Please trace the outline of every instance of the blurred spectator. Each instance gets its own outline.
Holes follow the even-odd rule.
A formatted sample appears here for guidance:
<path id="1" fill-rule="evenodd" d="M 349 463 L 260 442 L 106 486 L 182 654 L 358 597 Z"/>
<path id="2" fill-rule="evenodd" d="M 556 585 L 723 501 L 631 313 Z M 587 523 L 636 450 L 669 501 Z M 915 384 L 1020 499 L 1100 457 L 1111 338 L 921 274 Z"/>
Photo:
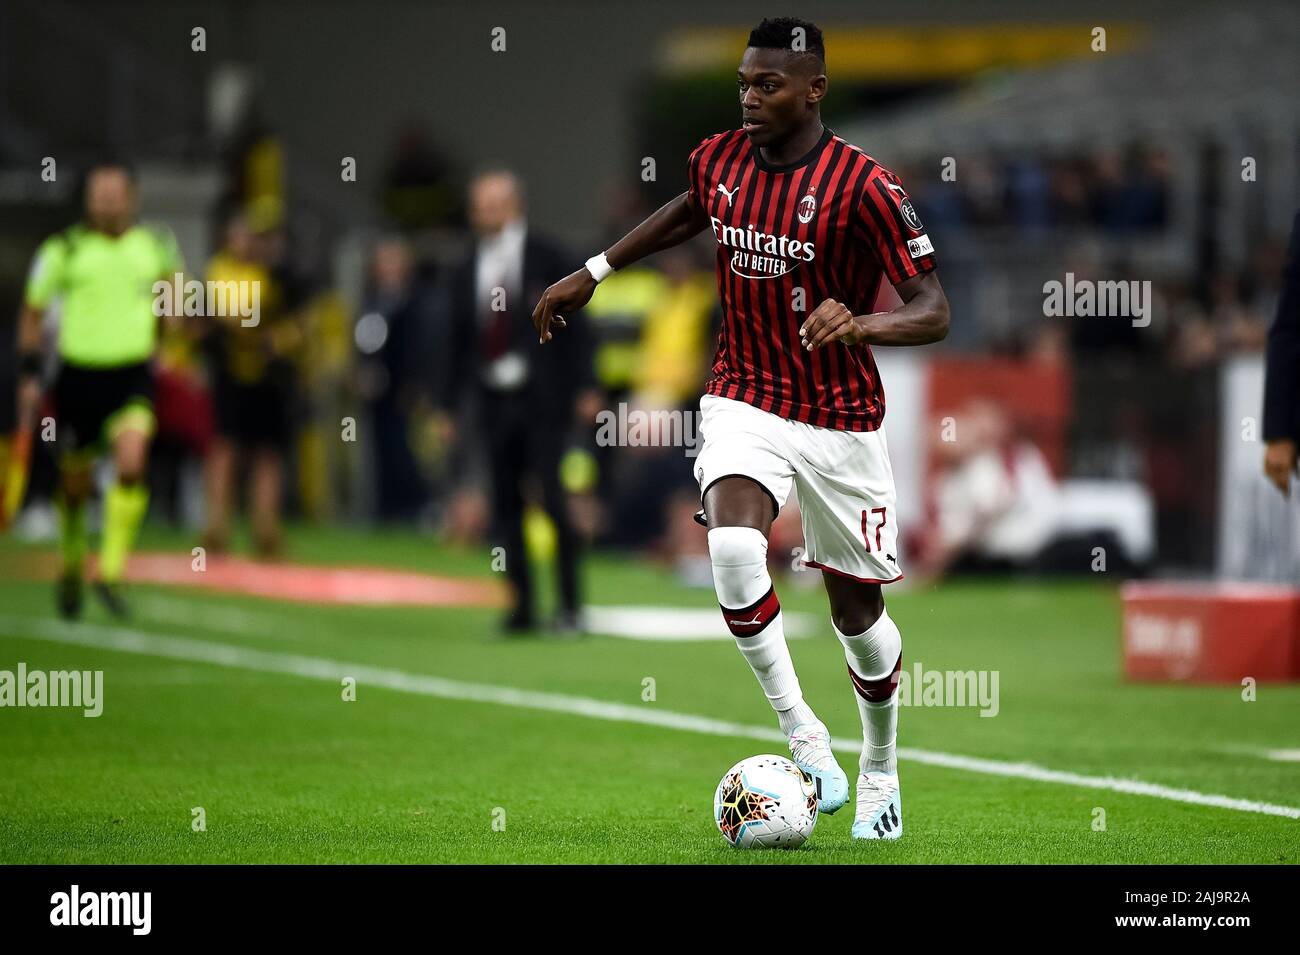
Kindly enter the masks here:
<path id="1" fill-rule="evenodd" d="M 1165 228 L 1168 224 L 1168 212 L 1170 187 L 1168 154 L 1163 150 L 1152 146 L 1136 145 L 1132 150 L 1125 185 L 1121 193 L 1123 209 L 1120 219 L 1121 227 L 1136 230 L 1155 230 Z"/>
<path id="2" fill-rule="evenodd" d="M 1175 328 L 1170 343 L 1169 361 L 1175 368 L 1186 369 L 1204 368 L 1216 362 L 1220 356 L 1219 342 L 1212 322 L 1194 303 L 1184 303 L 1175 313 Z"/>
<path id="3" fill-rule="evenodd" d="M 451 340 L 449 369 L 442 395 L 444 407 L 454 408 L 472 392 L 479 435 L 486 444 L 492 487 L 492 513 L 496 538 L 504 542 L 506 570 L 513 586 L 513 604 L 503 626 L 510 632 L 525 632 L 535 628 L 533 583 L 523 531 L 527 482 L 536 480 L 543 506 L 556 530 L 560 607 L 554 626 L 558 631 L 580 631 L 579 539 L 571 520 L 560 473 L 561 460 L 579 421 L 590 430 L 601 401 L 593 389 L 591 349 L 586 319 L 582 313 L 564 315 L 566 324 L 545 347 L 539 345 L 530 312 L 547 287 L 572 272 L 576 259 L 527 225 L 521 184 L 511 171 L 493 170 L 480 173 L 470 184 L 469 213 L 476 240 L 473 251 L 452 275 L 450 291 Z"/>
<path id="4" fill-rule="evenodd" d="M 1168 156 L 1164 151 L 1139 141 L 1124 148 L 1103 148 L 1093 152 L 1073 151 L 1064 155 L 1016 151 L 1004 155 L 978 154 L 963 158 L 953 180 L 936 185 L 928 181 L 927 174 L 906 175 L 927 222 L 950 229 L 964 227 L 1010 227 L 1036 230 L 1051 227 L 1068 229 L 1093 228 L 1115 235 L 1163 229 L 1167 226 L 1170 185 Z M 941 159 L 933 157 L 921 167 L 927 171 L 941 165 Z"/>
<path id="5" fill-rule="evenodd" d="M 241 106 L 225 139 L 222 151 L 224 170 L 222 187 L 217 206 L 217 222 L 225 224 L 233 215 L 256 208 L 258 216 L 280 222 L 286 205 L 285 196 L 284 151 L 279 138 L 263 118 L 260 105 L 251 99 Z"/>
<path id="6" fill-rule="evenodd" d="M 1089 188 L 1085 177 L 1084 164 L 1078 160 L 1069 159 L 1053 163 L 1052 188 L 1052 224 L 1064 227 L 1077 227 L 1090 223 L 1092 211 L 1089 207 Z"/>
<path id="7" fill-rule="evenodd" d="M 1025 156 L 1011 160 L 1007 167 L 1007 199 L 1017 226 L 1029 229 L 1043 229 L 1051 224 L 1050 177 L 1043 163 L 1032 157 Z"/>
<path id="8" fill-rule="evenodd" d="M 1117 150 L 1106 149 L 1092 157 L 1091 169 L 1087 171 L 1087 190 L 1089 194 L 1090 220 L 1107 230 L 1118 231 L 1125 229 L 1135 211 L 1129 205 L 1128 180 L 1121 156 Z"/>
<path id="9" fill-rule="evenodd" d="M 461 211 L 455 182 L 449 165 L 433 144 L 424 129 L 413 121 L 401 130 L 383 181 L 381 203 L 387 217 L 403 231 L 410 232 L 442 225 L 449 225 L 458 219 Z"/>
<path id="10" fill-rule="evenodd" d="M 659 261 L 664 281 L 661 294 L 648 310 L 640 345 L 640 360 L 633 372 L 632 382 L 639 401 L 653 406 L 668 407 L 697 403 L 708 375 L 713 342 L 710 338 L 711 319 L 717 306 L 716 281 L 712 269 L 698 267 L 693 246 L 675 248 L 662 254 Z"/>
<path id="11" fill-rule="evenodd" d="M 211 395 L 204 374 L 201 347 L 201 326 L 184 314 L 171 314 L 163 317 L 155 372 L 155 405 L 158 428 L 152 452 L 151 483 L 154 489 L 155 512 L 163 514 L 174 523 L 188 523 L 187 502 L 197 501 L 198 493 L 187 494 L 191 475 L 207 458 L 213 437 L 214 413 Z"/>
<path id="12" fill-rule="evenodd" d="M 698 420 L 698 403 L 707 374 L 712 342 L 709 334 L 717 300 L 714 274 L 696 266 L 692 247 L 680 247 L 662 255 L 658 262 L 664 269 L 662 293 L 650 304 L 638 348 L 641 357 L 632 375 L 633 391 L 627 398 L 628 414 L 658 415 L 660 421 L 681 422 L 679 432 L 684 442 L 698 437 L 690 425 Z M 691 518 L 700 505 L 690 462 L 682 445 L 661 443 L 674 437 L 671 426 L 667 434 L 657 433 L 658 445 L 638 446 L 623 439 L 617 449 L 607 449 L 611 481 L 607 543 L 628 548 L 669 543 L 663 539 L 665 529 L 680 523 L 681 513 L 674 516 L 664 513 L 676 492 L 696 491 L 679 498 L 677 507 L 690 510 L 684 517 Z M 697 534 L 692 543 L 707 556 L 707 542 Z"/>
<path id="13" fill-rule="evenodd" d="M 381 239 L 372 252 L 370 267 L 370 289 L 353 334 L 359 358 L 356 370 L 359 390 L 368 408 L 376 473 L 376 514 L 382 521 L 408 521 L 416 518 L 427 501 L 428 489 L 412 450 L 411 437 L 417 423 L 429 414 L 427 394 L 428 378 L 426 370 L 431 343 L 430 290 L 417 275 L 410 246 L 399 237 Z"/>
<path id="14" fill-rule="evenodd" d="M 224 245 L 209 264 L 207 278 L 211 282 L 234 282 L 244 289 L 258 288 L 259 312 L 256 325 L 245 326 L 239 313 L 208 317 L 206 337 L 215 402 L 217 436 L 208 459 L 208 525 L 204 543 L 211 553 L 221 553 L 229 547 L 229 523 L 239 463 L 248 464 L 250 509 L 255 550 L 264 557 L 279 553 L 284 453 L 292 445 L 296 376 L 293 359 L 303 340 L 292 308 L 297 305 L 293 283 L 276 269 L 282 258 L 282 240 L 273 221 L 256 219 L 254 215 L 233 215 L 227 226 Z"/>
<path id="15" fill-rule="evenodd" d="M 1263 351 L 1267 328 L 1264 318 L 1248 306 L 1244 299 L 1241 276 L 1230 271 L 1221 271 L 1214 276 L 1209 288 L 1209 298 L 1210 322 L 1219 337 L 1223 352 L 1250 352 L 1257 353 Z"/>
<path id="16" fill-rule="evenodd" d="M 1008 416 L 992 402 L 980 401 L 971 404 L 959 417 L 958 441 L 935 441 L 934 456 L 941 470 L 934 491 L 934 522 L 924 560 L 927 572 L 936 574 L 956 569 L 986 571 L 1026 567 L 1041 553 L 1056 531 L 1057 488 L 1044 457 L 1032 443 L 1014 438 Z"/>

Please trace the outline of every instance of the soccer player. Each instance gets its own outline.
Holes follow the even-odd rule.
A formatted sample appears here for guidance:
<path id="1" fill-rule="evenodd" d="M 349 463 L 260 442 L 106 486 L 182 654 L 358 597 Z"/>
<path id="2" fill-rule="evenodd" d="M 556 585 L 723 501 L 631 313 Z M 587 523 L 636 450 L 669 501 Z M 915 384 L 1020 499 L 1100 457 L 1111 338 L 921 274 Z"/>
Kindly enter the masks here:
<path id="1" fill-rule="evenodd" d="M 899 580 L 895 491 L 884 431 L 884 395 L 870 345 L 925 345 L 945 338 L 950 318 L 930 239 L 896 176 L 823 125 L 819 107 L 828 87 L 822 31 L 803 19 L 766 19 L 752 31 L 737 72 L 742 127 L 706 138 L 689 156 L 687 189 L 585 266 L 548 289 L 533 312 L 542 344 L 564 327 L 563 313 L 582 306 L 609 273 L 711 228 L 717 244 L 716 276 L 724 318 L 701 410 L 704 445 L 695 462 L 717 594 L 725 620 L 788 736 L 794 761 L 817 782 L 820 811 L 835 812 L 848 798 L 848 779 L 834 758 L 828 730 L 804 699 L 784 637 L 779 603 L 767 569 L 767 534 L 793 483 L 798 488 L 808 565 L 821 569 L 835 632 L 844 649 L 864 732 L 853 836 L 864 839 L 898 839 L 903 826 L 895 750 L 901 637 L 884 604 L 880 585 Z M 883 273 L 904 303 L 890 312 L 870 313 Z"/>
<path id="2" fill-rule="evenodd" d="M 84 508 L 92 486 L 92 465 L 106 447 L 111 451 L 116 474 L 105 495 L 96 593 L 114 616 L 126 616 L 127 608 L 119 588 L 128 555 L 147 508 L 148 494 L 144 479 L 149 445 L 155 427 L 150 363 L 157 339 L 159 319 L 154 310 L 154 282 L 172 279 L 184 266 L 170 231 L 136 224 L 136 189 L 132 172 L 122 164 L 106 163 L 90 169 L 85 188 L 86 220 L 46 239 L 36 253 L 19 318 L 19 420 L 33 420 L 41 394 L 41 323 L 44 312 L 56 299 L 61 300 L 58 345 L 61 366 L 53 389 L 56 418 L 55 437 L 60 450 L 60 485 L 57 502 L 60 515 L 63 570 L 57 593 L 59 611 L 70 619 L 81 614 L 86 543 Z"/>

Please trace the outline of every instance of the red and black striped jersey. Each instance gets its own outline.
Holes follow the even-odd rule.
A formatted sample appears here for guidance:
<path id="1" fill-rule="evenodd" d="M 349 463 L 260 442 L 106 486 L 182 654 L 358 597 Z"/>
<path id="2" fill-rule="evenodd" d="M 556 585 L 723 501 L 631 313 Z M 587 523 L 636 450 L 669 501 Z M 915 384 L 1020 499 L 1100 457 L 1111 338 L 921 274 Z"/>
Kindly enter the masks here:
<path id="1" fill-rule="evenodd" d="M 718 246 L 716 271 L 723 318 L 706 393 L 748 402 L 779 416 L 839 430 L 868 431 L 880 427 L 885 408 L 883 387 L 869 346 L 834 344 L 809 352 L 801 347 L 799 331 L 805 319 L 824 299 L 836 299 L 858 316 L 871 312 L 883 275 L 895 284 L 937 267 L 932 244 L 896 175 L 827 128 L 812 151 L 791 165 L 768 164 L 741 129 L 707 137 L 690 155 L 688 201 L 708 217 Z"/>

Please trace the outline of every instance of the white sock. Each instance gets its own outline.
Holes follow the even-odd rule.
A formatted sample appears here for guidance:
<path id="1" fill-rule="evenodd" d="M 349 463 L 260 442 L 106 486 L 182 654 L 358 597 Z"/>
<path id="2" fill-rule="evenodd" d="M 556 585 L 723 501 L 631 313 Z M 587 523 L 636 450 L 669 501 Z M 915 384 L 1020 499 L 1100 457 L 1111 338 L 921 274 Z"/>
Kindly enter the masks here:
<path id="1" fill-rule="evenodd" d="M 778 718 L 781 731 L 787 736 L 791 735 L 796 727 L 802 724 L 819 722 L 813 710 L 805 702 L 801 702 L 790 709 L 778 711 Z"/>
<path id="2" fill-rule="evenodd" d="M 750 666 L 779 719 L 782 730 L 787 734 L 800 723 L 816 720 L 815 713 L 803 702 L 802 691 L 786 644 L 780 607 L 767 567 L 767 540 L 759 530 L 746 527 L 719 527 L 709 530 L 708 537 L 715 587 L 721 609 L 738 647 Z"/>
<path id="3" fill-rule="evenodd" d="M 901 634 L 886 610 L 864 633 L 845 636 L 832 622 L 832 626 L 844 648 L 863 726 L 864 743 L 859 770 L 896 773 L 897 697 L 898 674 L 901 663 Z"/>

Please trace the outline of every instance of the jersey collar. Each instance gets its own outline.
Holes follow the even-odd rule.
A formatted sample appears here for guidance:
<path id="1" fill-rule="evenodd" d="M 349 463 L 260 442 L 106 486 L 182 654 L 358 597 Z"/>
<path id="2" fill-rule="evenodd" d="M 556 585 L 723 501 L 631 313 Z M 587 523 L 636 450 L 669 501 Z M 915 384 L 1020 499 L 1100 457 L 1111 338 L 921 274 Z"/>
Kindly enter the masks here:
<path id="1" fill-rule="evenodd" d="M 819 140 L 810 151 L 801 158 L 790 163 L 778 165 L 770 163 L 763 159 L 760 148 L 756 145 L 751 143 L 751 155 L 756 165 L 763 171 L 775 173 L 781 173 L 791 171 L 803 167 L 815 159 L 822 151 L 834 135 L 829 126 L 824 126 L 823 132 Z"/>

